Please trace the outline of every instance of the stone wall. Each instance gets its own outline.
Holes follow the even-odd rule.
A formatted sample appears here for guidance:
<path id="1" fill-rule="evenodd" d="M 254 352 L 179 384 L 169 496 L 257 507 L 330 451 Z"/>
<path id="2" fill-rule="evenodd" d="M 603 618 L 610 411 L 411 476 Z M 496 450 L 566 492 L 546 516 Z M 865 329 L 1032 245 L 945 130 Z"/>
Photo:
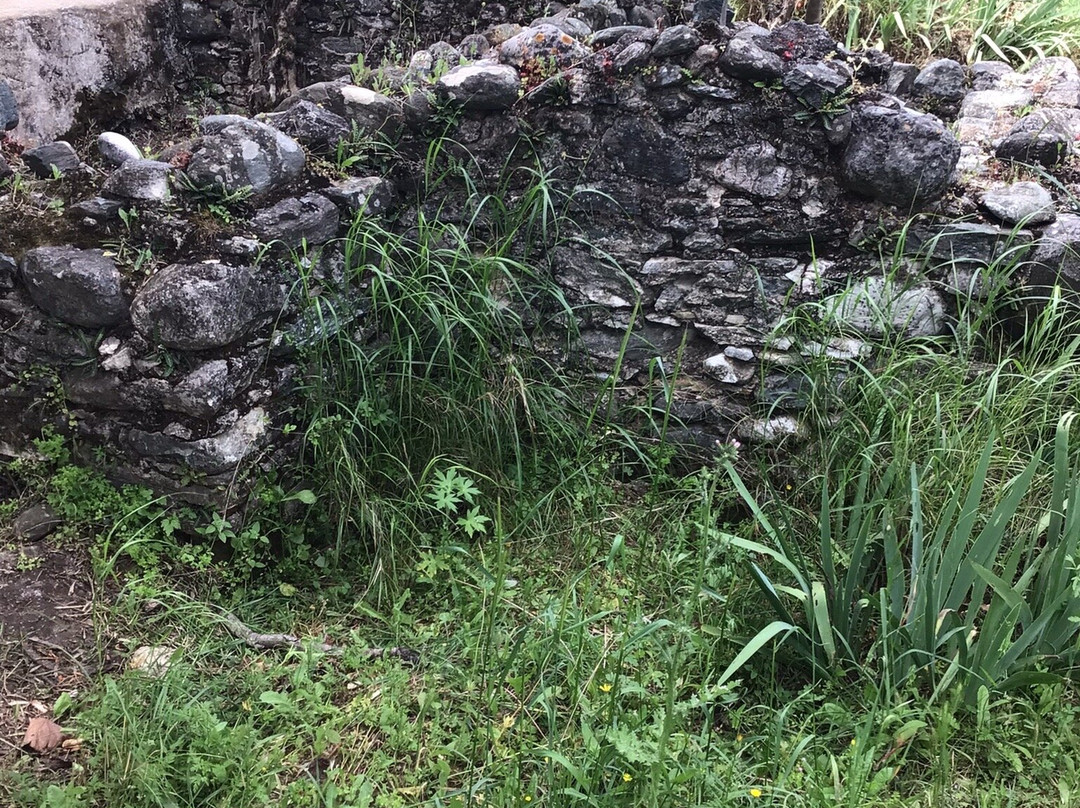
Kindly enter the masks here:
<path id="1" fill-rule="evenodd" d="M 284 447 L 298 349 L 320 329 L 358 328 L 363 323 L 364 290 L 348 284 L 339 239 L 356 215 L 382 216 L 404 228 L 415 212 L 416 158 L 450 121 L 450 137 L 480 168 L 476 177 L 497 177 L 510 156 L 539 163 L 573 198 L 581 239 L 552 247 L 546 266 L 576 308 L 580 338 L 573 360 L 599 373 L 612 372 L 629 328 L 631 336 L 621 373 L 626 390 L 643 387 L 659 362 L 679 375 L 673 407 L 679 439 L 703 445 L 735 433 L 743 440 L 774 440 L 799 432 L 799 364 L 809 358 L 857 359 L 883 335 L 945 336 L 958 303 L 985 292 L 983 273 L 1007 249 L 1033 259 L 1017 281 L 1046 284 L 1061 270 L 1071 283 L 1079 277 L 1080 218 L 1068 212 L 1072 145 L 1080 131 L 1080 76 L 1068 60 L 1045 59 L 1021 74 L 1002 64 L 907 66 L 879 54 L 848 54 L 820 29 L 791 22 L 771 32 L 754 26 L 629 25 L 627 11 L 598 0 L 588 0 L 528 29 L 499 25 L 411 55 L 407 64 L 359 75 L 360 83 L 321 82 L 301 88 L 257 120 L 232 114 L 202 119 L 198 135 L 147 161 L 119 135 L 103 135 L 98 156 L 50 143 L 12 159 L 32 188 L 5 213 L 56 226 L 6 235 L 0 254 L 0 418 L 11 444 L 49 425 L 75 433 L 110 459 L 120 476 L 199 502 L 221 504 L 234 498 L 246 471 Z M 359 135 L 391 139 L 396 148 L 384 175 L 337 177 L 327 161 L 339 140 Z M 777 325 L 798 303 L 818 300 L 845 328 L 844 336 L 827 344 L 796 344 L 777 334 Z M 893 249 L 887 237 L 917 212 L 900 266 L 883 267 L 880 251 Z M 308 318 L 313 287 L 340 315 L 329 325 Z M 1024 163 L 1059 176 L 1049 192 Z"/>

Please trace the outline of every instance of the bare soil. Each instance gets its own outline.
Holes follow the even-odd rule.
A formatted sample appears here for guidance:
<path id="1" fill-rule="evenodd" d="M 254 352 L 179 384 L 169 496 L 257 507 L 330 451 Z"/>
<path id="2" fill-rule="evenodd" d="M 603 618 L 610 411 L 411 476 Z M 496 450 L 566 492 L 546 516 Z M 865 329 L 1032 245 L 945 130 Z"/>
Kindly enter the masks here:
<path id="1" fill-rule="evenodd" d="M 47 713 L 61 693 L 85 690 L 104 660 L 104 650 L 98 648 L 92 622 L 93 586 L 85 550 L 53 544 L 46 540 L 38 543 L 0 542 L 0 771 L 11 770 L 16 758 L 28 753 L 19 748 L 29 720 Z M 39 772 L 62 771 L 71 765 L 70 752 L 59 749 L 34 761 Z"/>

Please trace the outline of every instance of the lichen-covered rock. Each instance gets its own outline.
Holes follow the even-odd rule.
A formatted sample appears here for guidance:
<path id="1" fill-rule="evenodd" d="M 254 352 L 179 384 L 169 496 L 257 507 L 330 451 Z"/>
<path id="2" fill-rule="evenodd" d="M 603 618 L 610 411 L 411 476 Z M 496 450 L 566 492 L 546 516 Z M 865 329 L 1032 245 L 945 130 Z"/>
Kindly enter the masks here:
<path id="1" fill-rule="evenodd" d="M 580 0 L 572 8 L 574 16 L 583 19 L 594 31 L 626 24 L 627 16 L 615 0 Z"/>
<path id="2" fill-rule="evenodd" d="M 855 192 L 873 197 L 888 204 L 904 208 L 936 199 L 942 194 L 949 184 L 960 155 L 960 144 L 939 119 L 903 108 L 893 108 L 871 104 L 862 104 L 855 107 L 851 134 L 841 160 L 841 176 L 845 185 Z"/>
<path id="3" fill-rule="evenodd" d="M 1013 73 L 1012 66 L 1005 62 L 994 60 L 978 61 L 969 67 L 971 77 L 973 91 L 981 91 L 995 89 L 1003 77 Z"/>
<path id="4" fill-rule="evenodd" d="M 116 264 L 99 250 L 60 246 L 35 248 L 27 252 L 23 258 L 21 269 L 23 279 L 34 303 L 44 311 L 65 322 L 87 328 L 95 328 L 116 325 L 127 318 L 127 306 L 121 287 L 121 277 Z"/>
<path id="5" fill-rule="evenodd" d="M 580 41 L 584 41 L 592 32 L 591 26 L 584 20 L 572 15 L 571 9 L 566 9 L 554 15 L 533 20 L 528 27 L 536 28 L 542 25 L 550 25 Z"/>
<path id="6" fill-rule="evenodd" d="M 963 66 L 955 60 L 945 58 L 932 61 L 919 72 L 913 83 L 913 89 L 916 94 L 944 103 L 954 103 L 963 99 L 966 91 L 966 76 Z"/>
<path id="7" fill-rule="evenodd" d="M 1023 223 L 1027 225 L 1035 225 L 1053 222 L 1057 215 L 1050 192 L 1037 183 L 1028 181 L 1023 181 L 992 189 L 983 194 L 980 201 L 983 208 L 998 220 L 1011 225 Z"/>
<path id="8" fill-rule="evenodd" d="M 104 160 L 111 165 L 119 166 L 129 160 L 138 160 L 143 158 L 141 150 L 128 138 L 116 132 L 103 132 L 98 138 L 98 150 Z"/>
<path id="9" fill-rule="evenodd" d="M 309 245 L 323 244 L 337 235 L 340 216 L 336 205 L 321 194 L 311 193 L 299 198 L 287 198 L 257 213 L 252 220 L 252 227 L 263 242 L 283 244 L 287 249 L 297 249 L 305 242 Z"/>
<path id="10" fill-rule="evenodd" d="M 521 90 L 521 81 L 516 69 L 506 64 L 496 64 L 479 63 L 454 68 L 439 79 L 436 86 L 439 93 L 453 102 L 471 110 L 499 110 L 511 108 L 518 100 Z"/>
<path id="11" fill-rule="evenodd" d="M 549 65 L 553 68 L 566 67 L 591 55 L 591 51 L 574 37 L 552 25 L 543 24 L 533 28 L 527 28 L 500 45 L 498 49 L 499 62 L 520 69 L 528 65 Z"/>
<path id="12" fill-rule="evenodd" d="M 50 178 L 56 173 L 62 175 L 70 173 L 78 169 L 81 164 L 81 160 L 72 145 L 65 141 L 57 141 L 26 150 L 21 155 L 23 160 L 35 175 L 41 178 Z"/>
<path id="13" fill-rule="evenodd" d="M 257 275 L 253 269 L 216 263 L 170 265 L 149 278 L 136 295 L 131 307 L 131 318 L 139 332 L 150 341 L 178 350 L 197 351 L 222 347 L 235 342 L 279 312 L 284 301 L 280 287 Z"/>
<path id="14" fill-rule="evenodd" d="M 860 282 L 847 291 L 826 301 L 826 308 L 839 325 L 871 337 L 882 337 L 893 332 L 909 337 L 924 337 L 937 335 L 943 332 L 946 325 L 945 306 L 940 294 L 927 286 L 906 288 L 888 278 L 872 277 Z"/>
<path id="15" fill-rule="evenodd" d="M 189 180 L 198 187 L 216 189 L 228 194 L 250 191 L 254 195 L 265 194 L 288 185 L 300 177 L 306 162 L 304 151 L 295 140 L 268 125 L 253 120 L 243 119 L 226 125 L 214 134 L 208 135 L 192 156 L 186 170 Z"/>
<path id="16" fill-rule="evenodd" d="M 169 163 L 140 159 L 129 159 L 111 174 L 102 189 L 105 194 L 120 199 L 147 202 L 163 202 L 169 199 L 170 195 L 169 179 L 173 170 Z"/>
<path id="17" fill-rule="evenodd" d="M 393 189 L 390 183 L 381 177 L 351 178 L 333 183 L 321 193 L 346 210 L 351 216 L 363 211 L 368 215 L 386 214 L 393 204 Z"/>
<path id="18" fill-rule="evenodd" d="M 970 222 L 921 223 L 912 224 L 908 231 L 903 250 L 908 254 L 921 256 L 933 263 L 974 264 L 989 265 L 1007 255 L 1010 262 L 1020 263 L 1034 239 L 1030 231 L 1009 229 L 993 225 Z"/>
<path id="19" fill-rule="evenodd" d="M 342 116 L 302 98 L 285 111 L 263 114 L 260 119 L 294 139 L 310 151 L 317 153 L 333 153 L 340 141 L 348 138 L 351 134 L 350 123 Z"/>

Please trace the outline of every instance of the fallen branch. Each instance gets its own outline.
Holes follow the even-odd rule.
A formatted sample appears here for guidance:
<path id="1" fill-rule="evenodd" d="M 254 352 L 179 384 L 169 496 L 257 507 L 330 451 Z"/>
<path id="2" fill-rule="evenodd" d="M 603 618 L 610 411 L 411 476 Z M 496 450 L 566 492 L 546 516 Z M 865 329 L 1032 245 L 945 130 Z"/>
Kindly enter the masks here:
<path id="1" fill-rule="evenodd" d="M 344 653 L 344 648 L 326 643 L 319 643 L 309 646 L 294 635 L 282 633 L 263 634 L 255 632 L 230 612 L 225 615 L 224 622 L 226 627 L 232 635 L 246 644 L 258 650 L 265 650 L 282 647 L 303 650 L 311 646 L 322 653 L 338 656 Z M 395 657 L 411 664 L 419 661 L 419 654 L 415 650 L 404 647 L 390 647 L 386 648 L 374 647 L 363 650 L 362 656 L 369 659 L 376 659 L 384 657 Z"/>

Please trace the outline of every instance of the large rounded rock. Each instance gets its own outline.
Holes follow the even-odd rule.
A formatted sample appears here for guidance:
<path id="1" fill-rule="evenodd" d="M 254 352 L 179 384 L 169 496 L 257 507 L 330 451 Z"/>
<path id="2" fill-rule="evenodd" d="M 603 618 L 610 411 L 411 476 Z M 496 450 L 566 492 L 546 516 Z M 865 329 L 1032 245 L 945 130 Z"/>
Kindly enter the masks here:
<path id="1" fill-rule="evenodd" d="M 918 74 L 913 83 L 914 92 L 920 95 L 942 103 L 952 103 L 962 100 L 966 92 L 966 76 L 963 66 L 954 60 L 945 58 L 933 61 L 925 66 Z"/>
<path id="2" fill-rule="evenodd" d="M 948 187 L 960 156 L 960 145 L 952 134 L 937 117 L 917 113 L 902 107 L 894 108 L 872 105 L 860 105 L 855 110 L 851 135 L 841 161 L 841 180 L 852 190 L 898 207 L 907 207 L 936 199 Z"/>
<path id="3" fill-rule="evenodd" d="M 499 110 L 511 108 L 519 97 L 521 83 L 517 70 L 508 65 L 498 64 L 475 64 L 453 68 L 438 80 L 437 87 L 441 94 L 467 109 L 478 110 Z"/>
<path id="4" fill-rule="evenodd" d="M 333 153 L 340 141 L 351 136 L 351 125 L 340 115 L 306 100 L 301 99 L 285 111 L 270 113 L 260 116 L 263 120 L 296 140 L 311 151 L 319 153 Z"/>
<path id="5" fill-rule="evenodd" d="M 891 333 L 900 334 L 907 337 L 927 337 L 943 333 L 947 324 L 944 302 L 940 294 L 927 286 L 905 288 L 890 279 L 882 277 L 871 277 L 862 281 L 849 290 L 826 301 L 826 308 L 837 322 L 848 329 L 872 337 L 879 338 Z"/>
<path id="6" fill-rule="evenodd" d="M 205 350 L 231 344 L 280 311 L 284 298 L 279 287 L 260 278 L 251 269 L 213 263 L 171 265 L 151 277 L 137 294 L 131 306 L 131 317 L 137 329 L 146 337 L 169 348 L 181 350 Z"/>
<path id="7" fill-rule="evenodd" d="M 499 61 L 519 69 L 526 68 L 533 70 L 555 70 L 569 66 L 591 55 L 592 51 L 573 37 L 553 25 L 543 24 L 534 27 L 527 28 L 498 47 Z"/>
<path id="8" fill-rule="evenodd" d="M 89 328 L 110 326 L 124 321 L 127 316 L 127 305 L 122 292 L 120 274 L 115 264 L 99 250 L 82 250 L 72 246 L 34 248 L 26 253 L 22 262 L 22 276 L 34 303 L 43 310 L 57 318 L 73 325 Z"/>
<path id="9" fill-rule="evenodd" d="M 264 194 L 287 185 L 301 177 L 306 161 L 304 151 L 297 142 L 283 133 L 263 123 L 246 119 L 241 119 L 225 126 L 215 133 L 204 138 L 201 146 L 193 155 L 187 169 L 187 177 L 197 187 L 215 189 L 230 194 L 247 190 L 256 195 Z"/>

